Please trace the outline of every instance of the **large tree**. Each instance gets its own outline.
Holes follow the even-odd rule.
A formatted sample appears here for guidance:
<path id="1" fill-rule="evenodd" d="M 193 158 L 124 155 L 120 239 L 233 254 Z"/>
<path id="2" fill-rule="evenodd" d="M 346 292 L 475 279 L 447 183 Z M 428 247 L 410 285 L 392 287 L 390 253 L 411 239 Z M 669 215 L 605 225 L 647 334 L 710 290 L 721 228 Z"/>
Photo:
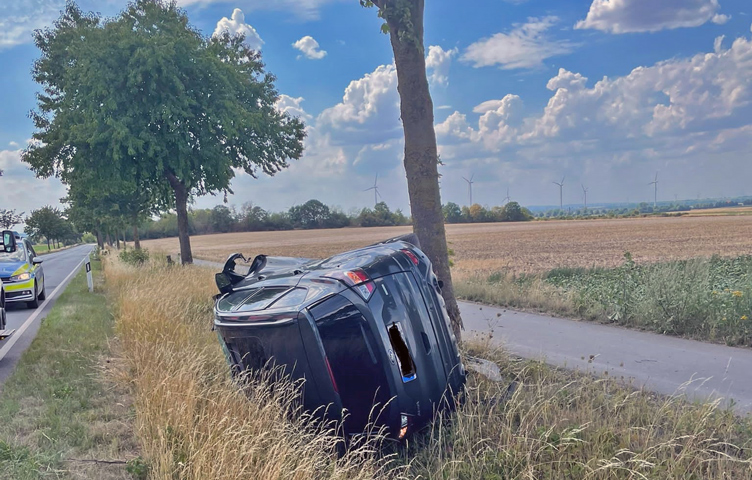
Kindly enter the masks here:
<path id="1" fill-rule="evenodd" d="M 231 193 L 230 184 L 237 168 L 255 177 L 261 172 L 271 176 L 302 155 L 304 129 L 301 121 L 275 109 L 277 97 L 273 76 L 265 71 L 259 53 L 249 48 L 241 36 L 224 35 L 208 38 L 189 25 L 187 15 L 172 2 L 157 0 L 138 0 L 129 4 L 119 16 L 106 21 L 93 14 L 84 15 L 72 1 L 52 28 L 35 32 L 35 41 L 42 54 L 34 67 L 34 79 L 45 87 L 33 117 L 37 130 L 33 142 L 23 156 L 39 176 L 58 175 L 64 181 L 75 181 L 75 170 L 91 170 L 102 178 L 115 178 L 149 191 L 160 204 L 173 204 L 177 215 L 182 262 L 193 262 L 189 237 L 187 205 L 190 197 L 210 193 Z"/>
<path id="2" fill-rule="evenodd" d="M 445 301 L 455 334 L 459 341 L 462 325 L 462 321 L 454 293 L 450 269 L 440 194 L 438 166 L 439 162 L 434 124 L 433 107 L 426 72 L 424 42 L 424 0 L 360 0 L 361 6 L 378 8 L 378 16 L 385 21 L 381 31 L 389 33 L 395 61 L 400 99 L 400 109 L 405 141 L 404 164 L 406 171 L 414 232 L 418 237 L 421 247 L 432 261 L 436 274 L 443 282 L 442 295 Z"/>

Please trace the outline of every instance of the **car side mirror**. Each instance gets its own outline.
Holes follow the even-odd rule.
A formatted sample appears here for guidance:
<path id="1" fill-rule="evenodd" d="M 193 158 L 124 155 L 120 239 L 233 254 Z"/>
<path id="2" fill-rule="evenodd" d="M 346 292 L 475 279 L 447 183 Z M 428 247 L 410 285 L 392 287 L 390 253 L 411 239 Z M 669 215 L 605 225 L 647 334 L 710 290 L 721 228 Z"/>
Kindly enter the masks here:
<path id="1" fill-rule="evenodd" d="M 8 230 L 4 230 L 0 235 L 2 239 L 2 250 L 6 253 L 12 253 L 16 251 L 17 247 L 14 232 Z"/>
<path id="2" fill-rule="evenodd" d="M 34 257 L 32 260 L 32 262 L 34 265 L 38 265 L 43 263 L 43 259 L 42 259 L 38 257 Z"/>

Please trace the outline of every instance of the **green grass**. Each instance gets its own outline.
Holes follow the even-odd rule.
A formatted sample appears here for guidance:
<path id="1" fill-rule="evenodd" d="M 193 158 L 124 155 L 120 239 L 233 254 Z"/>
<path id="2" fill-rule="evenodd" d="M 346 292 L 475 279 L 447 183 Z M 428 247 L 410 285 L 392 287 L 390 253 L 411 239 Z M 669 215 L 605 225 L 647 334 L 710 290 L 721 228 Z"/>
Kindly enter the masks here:
<path id="1" fill-rule="evenodd" d="M 119 389 L 105 380 L 104 372 L 110 361 L 109 339 L 113 333 L 113 320 L 104 295 L 98 289 L 93 293 L 88 292 L 85 273 L 83 269 L 71 282 L 43 322 L 35 340 L 21 358 L 13 374 L 6 382 L 0 396 L 0 479 L 79 478 L 130 478 L 125 465 L 75 461 L 70 460 L 110 460 L 135 457 L 135 446 L 130 426 L 132 411 L 127 398 Z M 92 262 L 97 284 L 101 283 L 101 268 L 99 262 Z"/>
<path id="2" fill-rule="evenodd" d="M 458 294 L 467 299 L 506 306 L 524 308 L 656 331 L 661 333 L 727 343 L 733 345 L 752 346 L 752 257 L 696 259 L 643 265 L 635 263 L 629 254 L 625 254 L 625 260 L 619 268 L 605 269 L 557 268 L 544 275 L 519 277 L 501 272 L 485 278 L 477 278 L 458 283 Z"/>

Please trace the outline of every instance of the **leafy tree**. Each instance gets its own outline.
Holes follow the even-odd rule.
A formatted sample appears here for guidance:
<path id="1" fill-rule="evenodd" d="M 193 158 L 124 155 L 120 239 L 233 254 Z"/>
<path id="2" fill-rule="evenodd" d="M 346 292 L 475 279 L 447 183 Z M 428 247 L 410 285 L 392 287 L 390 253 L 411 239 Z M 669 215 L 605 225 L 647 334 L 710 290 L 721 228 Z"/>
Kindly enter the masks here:
<path id="1" fill-rule="evenodd" d="M 231 232 L 235 221 L 232 215 L 232 211 L 226 206 L 222 205 L 216 205 L 210 212 L 210 223 L 213 232 L 224 233 Z"/>
<path id="2" fill-rule="evenodd" d="M 56 208 L 49 206 L 45 206 L 37 210 L 33 210 L 26 220 L 25 232 L 31 236 L 35 241 L 39 241 L 41 238 L 45 238 L 47 243 L 48 249 L 50 249 L 50 241 L 62 239 L 66 237 L 72 230 L 69 223 L 62 216 L 61 212 Z"/>
<path id="3" fill-rule="evenodd" d="M 378 16 L 385 21 L 381 31 L 389 34 L 396 64 L 401 116 L 405 139 L 405 150 L 404 165 L 406 170 L 410 203 L 414 230 L 425 252 L 432 262 L 435 272 L 444 284 L 442 292 L 456 337 L 460 339 L 462 321 L 458 305 L 455 298 L 450 269 L 440 194 L 438 168 L 439 160 L 434 126 L 433 107 L 426 72 L 424 42 L 424 0 L 360 0 L 361 6 L 378 8 Z"/>
<path id="4" fill-rule="evenodd" d="M 135 0 L 116 18 L 103 20 L 98 14 L 83 14 L 74 3 L 69 3 L 53 28 L 35 32 L 35 43 L 42 53 L 33 70 L 34 79 L 43 86 L 33 118 L 36 128 L 33 144 L 24 152 L 23 158 L 39 176 L 58 175 L 64 183 L 75 180 L 74 171 L 90 170 L 100 178 L 116 178 L 131 182 L 153 194 L 154 205 L 175 207 L 182 263 L 192 263 L 187 204 L 190 196 L 230 191 L 230 183 L 237 168 L 255 177 L 260 173 L 273 175 L 288 165 L 287 160 L 301 157 L 305 133 L 301 121 L 277 110 L 274 77 L 265 71 L 259 54 L 245 45 L 243 37 L 226 35 L 207 39 L 189 24 L 186 14 L 173 3 L 162 0 Z"/>
<path id="5" fill-rule="evenodd" d="M 317 228 L 323 228 L 330 218 L 330 209 L 320 201 L 313 199 L 302 205 L 298 205 L 291 207 L 288 214 L 292 223 L 297 227 L 308 229 Z"/>
<path id="6" fill-rule="evenodd" d="M 503 214 L 504 218 L 504 221 L 523 221 L 528 219 L 518 202 L 511 201 L 504 206 L 504 210 Z"/>
<path id="7" fill-rule="evenodd" d="M 442 207 L 444 218 L 447 223 L 458 223 L 462 221 L 462 211 L 458 204 L 452 202 L 448 202 L 447 204 Z"/>
<path id="8" fill-rule="evenodd" d="M 14 227 L 14 226 L 23 222 L 23 218 L 24 212 L 17 214 L 15 213 L 15 209 L 0 209 L 0 228 L 5 229 L 10 229 Z"/>

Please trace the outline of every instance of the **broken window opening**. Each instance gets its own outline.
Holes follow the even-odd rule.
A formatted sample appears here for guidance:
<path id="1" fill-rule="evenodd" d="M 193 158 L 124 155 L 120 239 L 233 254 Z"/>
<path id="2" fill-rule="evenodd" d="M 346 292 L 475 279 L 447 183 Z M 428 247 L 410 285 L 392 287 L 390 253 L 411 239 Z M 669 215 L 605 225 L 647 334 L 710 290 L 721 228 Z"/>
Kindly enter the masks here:
<path id="1" fill-rule="evenodd" d="M 409 349 L 405 341 L 400 328 L 397 323 L 393 323 L 388 329 L 390 341 L 397 358 L 397 362 L 401 373 L 403 384 L 416 379 L 416 370 L 415 365 L 411 357 Z"/>

